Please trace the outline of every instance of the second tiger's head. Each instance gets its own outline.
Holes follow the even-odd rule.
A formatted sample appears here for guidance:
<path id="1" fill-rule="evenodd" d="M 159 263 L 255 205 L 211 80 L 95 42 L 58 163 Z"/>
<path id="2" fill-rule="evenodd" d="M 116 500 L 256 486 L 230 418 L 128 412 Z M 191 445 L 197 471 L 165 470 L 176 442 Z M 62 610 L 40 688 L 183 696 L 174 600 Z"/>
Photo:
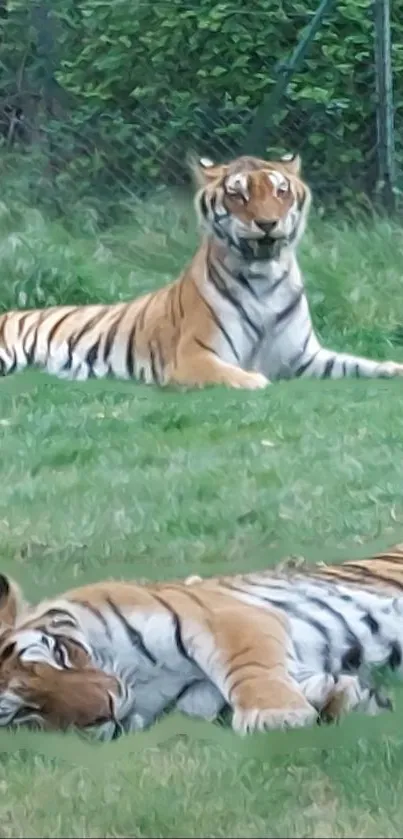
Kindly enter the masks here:
<path id="1" fill-rule="evenodd" d="M 203 228 L 248 260 L 267 259 L 277 255 L 282 246 L 296 245 L 304 230 L 311 199 L 310 189 L 300 175 L 301 163 L 299 156 L 288 156 L 278 161 L 266 161 L 254 157 L 242 156 L 228 163 L 218 164 L 203 158 L 192 168 L 198 188 L 195 200 L 196 211 Z"/>
<path id="2" fill-rule="evenodd" d="M 0 573 L 0 727 L 21 727 L 61 730 L 70 728 L 115 727 L 115 708 L 119 695 L 119 686 L 116 679 L 96 667 L 91 660 L 90 651 L 79 636 L 73 616 L 62 608 L 46 608 L 35 611 L 25 606 L 19 587 L 12 581 Z"/>

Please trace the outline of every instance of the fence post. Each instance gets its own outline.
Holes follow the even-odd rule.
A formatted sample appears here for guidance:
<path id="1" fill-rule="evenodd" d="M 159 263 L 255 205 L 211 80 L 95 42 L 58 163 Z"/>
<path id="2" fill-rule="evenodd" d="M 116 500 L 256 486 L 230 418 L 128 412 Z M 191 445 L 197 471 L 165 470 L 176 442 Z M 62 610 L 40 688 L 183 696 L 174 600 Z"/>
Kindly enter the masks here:
<path id="1" fill-rule="evenodd" d="M 322 23 L 323 19 L 336 0 L 321 0 L 317 9 L 305 31 L 287 62 L 280 62 L 275 69 L 277 80 L 272 91 L 264 97 L 263 101 L 257 110 L 245 143 L 245 150 L 249 153 L 260 155 L 264 154 L 267 144 L 267 133 L 271 115 L 278 105 L 293 75 L 300 67 L 307 51 Z"/>
<path id="2" fill-rule="evenodd" d="M 377 133 L 377 186 L 383 205 L 388 212 L 393 213 L 396 208 L 396 169 L 394 131 L 393 96 L 393 86 L 391 52 L 390 0 L 374 0 L 374 44 L 377 106 L 376 111 Z"/>

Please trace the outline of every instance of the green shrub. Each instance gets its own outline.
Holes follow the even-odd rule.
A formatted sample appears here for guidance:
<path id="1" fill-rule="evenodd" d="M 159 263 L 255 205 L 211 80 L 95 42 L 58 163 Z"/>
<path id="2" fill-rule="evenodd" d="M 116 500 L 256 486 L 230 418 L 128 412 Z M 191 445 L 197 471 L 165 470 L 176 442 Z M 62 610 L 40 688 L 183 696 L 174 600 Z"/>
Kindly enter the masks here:
<path id="1" fill-rule="evenodd" d="M 279 63 L 286 61 L 317 8 L 317 0 L 257 0 L 250 6 L 212 0 L 162 0 L 156 3 L 137 0 L 55 0 L 47 7 L 48 0 L 8 0 L 8 15 L 0 21 L 0 59 L 4 70 L 0 93 L 4 147 L 9 147 L 6 110 L 21 108 L 25 118 L 21 126 L 17 120 L 12 139 L 14 149 L 34 147 L 36 156 L 31 175 L 33 194 L 58 199 L 61 209 L 73 190 L 76 199 L 87 199 L 91 192 L 106 200 L 116 190 L 122 195 L 142 197 L 150 185 L 179 183 L 184 179 L 184 154 L 188 148 L 223 158 L 246 148 L 251 119 L 265 96 L 273 90 Z M 269 117 L 267 148 L 277 150 L 301 150 L 307 174 L 322 199 L 336 201 L 373 193 L 376 177 L 376 140 L 372 5 L 370 0 L 339 0 L 322 24 L 299 72 L 293 78 L 286 97 Z M 394 0 L 394 57 L 398 125 L 403 87 L 403 0 Z"/>

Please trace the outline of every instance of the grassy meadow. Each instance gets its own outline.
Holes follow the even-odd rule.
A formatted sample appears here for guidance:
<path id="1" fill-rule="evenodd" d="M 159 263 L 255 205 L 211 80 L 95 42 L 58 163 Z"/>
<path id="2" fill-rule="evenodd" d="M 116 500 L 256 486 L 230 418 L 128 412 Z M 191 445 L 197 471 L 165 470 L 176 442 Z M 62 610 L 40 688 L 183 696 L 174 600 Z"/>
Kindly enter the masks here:
<path id="1" fill-rule="evenodd" d="M 265 392 L 245 393 L 216 388 L 198 392 L 178 392 L 119 382 L 66 383 L 32 371 L 0 382 L 0 570 L 15 576 L 32 600 L 102 577 L 155 578 L 263 568 L 290 554 L 325 560 L 361 555 L 403 539 L 403 381 L 292 382 L 275 384 Z M 398 837 L 403 819 L 403 693 L 396 689 L 396 714 L 373 719 L 350 718 L 334 729 L 260 735 L 242 741 L 221 728 L 174 718 L 141 735 L 98 747 L 75 738 L 23 733 L 0 735 L 0 837 Z M 36 210 L 0 203 L 0 305 L 3 309 L 51 303 L 110 301 L 127 298 L 173 279 L 191 256 L 197 240 L 194 221 L 186 202 L 168 203 L 138 207 L 130 224 L 101 232 L 91 211 L 64 225 L 46 219 Z M 334 347 L 403 361 L 400 329 L 403 325 L 403 230 L 382 220 L 369 227 L 314 219 L 300 251 L 315 323 L 323 341 Z"/>

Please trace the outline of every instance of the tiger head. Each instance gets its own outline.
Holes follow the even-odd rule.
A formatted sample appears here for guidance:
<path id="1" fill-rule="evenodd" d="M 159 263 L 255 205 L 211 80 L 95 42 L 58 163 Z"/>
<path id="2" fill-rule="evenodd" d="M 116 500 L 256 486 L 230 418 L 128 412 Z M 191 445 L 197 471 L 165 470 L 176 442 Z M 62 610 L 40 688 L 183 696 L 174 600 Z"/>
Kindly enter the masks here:
<path id="1" fill-rule="evenodd" d="M 56 602 L 43 605 L 37 610 L 28 608 L 24 603 L 18 585 L 0 574 L 0 726 L 23 726 L 54 730 L 65 730 L 72 727 L 83 728 L 115 723 L 114 707 L 119 688 L 115 678 L 94 667 L 88 647 L 82 637 L 74 617 L 62 603 L 55 608 Z"/>
<path id="2" fill-rule="evenodd" d="M 296 245 L 303 233 L 311 201 L 311 192 L 300 176 L 301 162 L 299 156 L 287 156 L 278 161 L 266 161 L 253 157 L 243 156 L 225 164 L 215 164 L 204 157 L 192 168 L 198 189 L 195 200 L 196 211 L 202 226 L 220 240 L 225 242 L 246 260 L 277 258 L 282 246 Z"/>

